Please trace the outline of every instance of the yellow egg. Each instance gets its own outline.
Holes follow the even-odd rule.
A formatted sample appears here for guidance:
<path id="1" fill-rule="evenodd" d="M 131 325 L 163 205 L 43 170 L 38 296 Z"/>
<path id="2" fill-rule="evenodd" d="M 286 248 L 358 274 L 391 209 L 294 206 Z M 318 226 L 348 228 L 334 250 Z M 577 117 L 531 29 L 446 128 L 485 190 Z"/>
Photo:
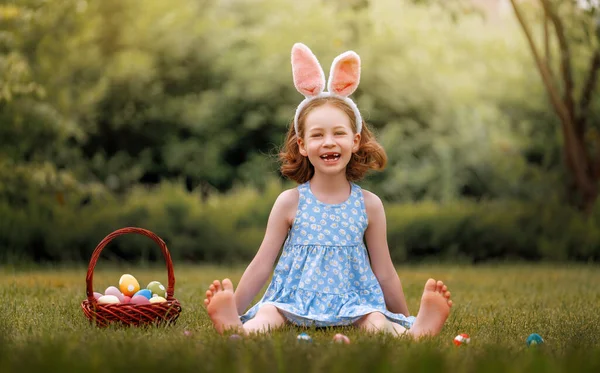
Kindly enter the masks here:
<path id="1" fill-rule="evenodd" d="M 155 296 L 149 299 L 150 303 L 161 303 L 166 302 L 168 301 L 164 298 L 160 296 Z"/>
<path id="2" fill-rule="evenodd" d="M 140 290 L 139 282 L 135 278 L 135 277 L 129 274 L 125 274 L 120 277 L 119 283 L 119 288 L 121 292 L 125 295 L 130 297 Z"/>

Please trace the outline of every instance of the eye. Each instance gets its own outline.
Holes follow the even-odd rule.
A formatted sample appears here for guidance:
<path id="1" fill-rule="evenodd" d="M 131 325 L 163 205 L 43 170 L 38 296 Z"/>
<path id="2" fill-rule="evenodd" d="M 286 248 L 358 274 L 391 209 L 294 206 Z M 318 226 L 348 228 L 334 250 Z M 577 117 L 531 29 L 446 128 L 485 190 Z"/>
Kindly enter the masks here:
<path id="1" fill-rule="evenodd" d="M 311 137 L 320 137 L 323 135 L 319 133 L 314 133 L 316 134 L 312 134 Z"/>
<path id="2" fill-rule="evenodd" d="M 347 133 L 344 131 L 339 131 L 335 132 L 335 135 L 344 135 Z"/>

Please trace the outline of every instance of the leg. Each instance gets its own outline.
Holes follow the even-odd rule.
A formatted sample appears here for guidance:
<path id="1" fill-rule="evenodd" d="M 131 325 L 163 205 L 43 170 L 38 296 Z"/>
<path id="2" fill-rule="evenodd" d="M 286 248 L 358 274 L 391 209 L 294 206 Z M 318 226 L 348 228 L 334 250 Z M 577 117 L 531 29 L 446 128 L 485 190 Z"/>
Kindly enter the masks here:
<path id="1" fill-rule="evenodd" d="M 412 327 L 408 330 L 396 323 L 389 321 L 382 313 L 376 312 L 371 313 L 358 320 L 355 325 L 369 331 L 382 331 L 391 333 L 398 336 L 402 335 L 406 333 L 417 339 L 423 336 L 432 335 L 437 335 L 441 330 L 448 316 L 452 302 L 450 299 L 451 294 L 448 290 L 447 286 L 441 281 L 436 281 L 430 278 L 426 283 L 421 301 L 420 310 Z"/>
<path id="2" fill-rule="evenodd" d="M 275 306 L 267 304 L 260 307 L 255 317 L 243 324 L 243 328 L 246 334 L 255 333 L 265 333 L 281 327 L 286 323 L 286 319 Z"/>
<path id="3" fill-rule="evenodd" d="M 234 298 L 233 285 L 229 279 L 224 279 L 222 284 L 218 281 L 215 280 L 210 286 L 206 293 L 206 298 L 203 303 L 207 306 L 208 313 L 216 330 L 221 334 L 228 330 L 242 330 L 242 324 L 237 313 L 237 309 Z"/>
<path id="4" fill-rule="evenodd" d="M 406 329 L 400 325 L 396 323 L 390 321 L 386 316 L 379 312 L 374 312 L 366 315 L 353 324 L 356 326 L 369 332 L 378 332 L 382 331 L 384 332 L 393 334 L 397 336 L 403 335 L 406 331 Z"/>
<path id="5" fill-rule="evenodd" d="M 419 311 L 414 324 L 407 332 L 417 339 L 423 336 L 432 335 L 437 335 L 441 330 L 448 316 L 452 302 L 450 299 L 451 294 L 441 280 L 436 282 L 434 279 L 429 279 L 426 283 L 422 297 Z"/>
<path id="6" fill-rule="evenodd" d="M 396 336 L 401 336 L 408 332 L 408 329 L 397 323 L 393 322 L 391 322 L 393 329 L 394 327 L 394 332 Z"/>

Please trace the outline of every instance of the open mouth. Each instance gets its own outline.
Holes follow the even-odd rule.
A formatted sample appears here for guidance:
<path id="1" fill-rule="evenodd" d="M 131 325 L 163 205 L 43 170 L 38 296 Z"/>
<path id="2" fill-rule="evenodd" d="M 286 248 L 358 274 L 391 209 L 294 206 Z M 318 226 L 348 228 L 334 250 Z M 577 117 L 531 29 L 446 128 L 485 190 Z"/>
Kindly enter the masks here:
<path id="1" fill-rule="evenodd" d="M 331 162 L 336 161 L 340 158 L 341 154 L 337 153 L 327 153 L 322 155 L 321 154 L 320 158 L 327 162 Z"/>

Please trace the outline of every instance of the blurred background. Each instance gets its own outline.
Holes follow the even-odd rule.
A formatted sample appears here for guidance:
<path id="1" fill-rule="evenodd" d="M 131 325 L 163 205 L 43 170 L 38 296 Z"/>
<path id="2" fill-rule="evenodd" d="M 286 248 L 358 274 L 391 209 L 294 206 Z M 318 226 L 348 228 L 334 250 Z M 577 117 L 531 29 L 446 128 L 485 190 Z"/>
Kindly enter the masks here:
<path id="1" fill-rule="evenodd" d="M 597 0 L 145 0 L 0 0 L 0 263 L 45 262 L 88 262 L 96 245 L 110 232 L 129 225 L 150 229 L 165 240 L 175 262 L 245 263 L 252 258 L 261 241 L 271 205 L 280 192 L 295 185 L 279 176 L 277 154 L 301 96 L 293 87 L 289 53 L 294 42 L 304 42 L 314 51 L 327 71 L 334 56 L 352 48 L 362 59 L 361 85 L 353 97 L 388 153 L 389 165 L 384 172 L 370 174 L 360 185 L 380 195 L 386 206 L 389 245 L 395 262 L 443 261 L 473 263 L 485 261 L 596 261 L 600 259 L 600 210 L 596 201 L 600 171 L 600 99 L 598 86 L 600 7 Z M 120 237 L 102 253 L 109 260 L 145 262 L 164 261 L 155 243 L 144 237 Z"/>

